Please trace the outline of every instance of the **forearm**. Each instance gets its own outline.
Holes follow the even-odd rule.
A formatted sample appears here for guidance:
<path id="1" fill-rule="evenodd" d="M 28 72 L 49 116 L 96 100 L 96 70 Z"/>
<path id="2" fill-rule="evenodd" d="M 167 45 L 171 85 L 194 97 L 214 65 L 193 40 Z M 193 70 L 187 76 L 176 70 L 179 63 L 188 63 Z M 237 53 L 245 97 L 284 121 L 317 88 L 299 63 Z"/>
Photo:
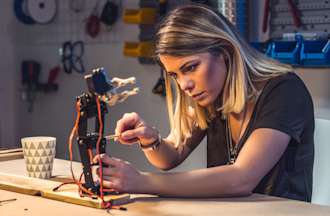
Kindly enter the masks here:
<path id="1" fill-rule="evenodd" d="M 173 136 L 172 138 L 170 134 L 166 139 L 162 139 L 162 143 L 153 151 L 145 151 L 145 155 L 152 164 L 157 167 L 164 170 L 168 170 L 173 168 L 180 164 L 198 145 L 201 142 L 205 135 L 205 131 L 197 129 L 194 129 L 191 136 L 190 136 L 185 139 L 176 148 L 175 146 Z"/>
<path id="2" fill-rule="evenodd" d="M 180 154 L 178 150 L 174 146 L 174 145 L 167 140 L 163 139 L 158 147 L 154 150 L 148 151 L 144 151 L 145 155 L 150 163 L 154 166 L 160 169 L 166 170 L 170 169 L 174 167 L 179 163 L 180 159 Z"/>
<path id="3" fill-rule="evenodd" d="M 142 188 L 142 193 L 154 194 L 164 196 L 187 197 L 213 197 L 236 196 L 240 196 L 249 195 L 252 191 L 249 179 L 243 176 L 241 171 L 233 165 L 229 165 L 227 166 L 221 166 L 212 168 L 196 170 L 186 172 L 172 173 L 144 173 L 144 181 L 145 183 Z"/>

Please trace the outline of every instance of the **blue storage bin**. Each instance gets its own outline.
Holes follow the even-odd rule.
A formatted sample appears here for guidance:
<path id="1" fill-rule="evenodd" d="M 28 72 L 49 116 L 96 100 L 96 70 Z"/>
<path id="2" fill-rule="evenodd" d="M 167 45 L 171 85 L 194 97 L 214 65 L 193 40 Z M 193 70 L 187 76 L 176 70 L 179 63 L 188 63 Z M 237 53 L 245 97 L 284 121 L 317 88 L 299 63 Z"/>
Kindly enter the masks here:
<path id="1" fill-rule="evenodd" d="M 329 66 L 330 64 L 330 40 L 319 40 L 315 41 L 304 41 L 302 44 L 300 52 L 300 61 L 302 65 L 309 66 Z"/>
<path id="2" fill-rule="evenodd" d="M 293 65 L 297 65 L 300 63 L 300 59 L 299 54 L 300 56 L 301 41 L 299 40 L 295 40 L 297 41 L 273 41 L 271 44 L 270 56 L 273 58 L 278 60 L 284 63 L 292 64 Z"/>
<path id="3" fill-rule="evenodd" d="M 250 45 L 262 53 L 267 55 L 270 56 L 271 47 L 271 43 L 265 42 L 250 42 Z"/>

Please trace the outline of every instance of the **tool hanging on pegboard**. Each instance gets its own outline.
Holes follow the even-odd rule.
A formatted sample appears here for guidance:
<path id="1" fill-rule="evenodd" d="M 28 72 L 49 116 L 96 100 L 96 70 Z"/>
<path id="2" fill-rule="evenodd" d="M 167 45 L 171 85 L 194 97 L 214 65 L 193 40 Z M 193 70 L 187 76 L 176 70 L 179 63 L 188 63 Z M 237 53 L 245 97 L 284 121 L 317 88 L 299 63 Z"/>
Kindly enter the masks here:
<path id="1" fill-rule="evenodd" d="M 296 6 L 292 0 L 287 0 L 288 8 L 289 8 L 290 14 L 292 17 L 292 21 L 295 27 L 298 28 L 302 25 L 300 17 L 300 13 Z M 266 0 L 265 2 L 263 19 L 262 28 L 263 33 L 267 32 L 269 23 L 270 21 L 270 13 L 272 6 L 272 1 L 270 0 Z"/>
<path id="2" fill-rule="evenodd" d="M 97 0 L 94 7 L 93 8 L 91 13 L 87 19 L 86 26 L 85 25 L 85 30 L 87 34 L 88 35 L 93 38 L 94 38 L 99 35 L 101 26 L 101 21 L 99 17 L 99 11 L 98 13 L 100 2 L 100 0 Z"/>
<path id="3" fill-rule="evenodd" d="M 104 6 L 103 7 L 100 17 L 101 22 L 105 24 L 108 27 L 110 27 L 115 24 L 118 19 L 119 15 L 119 8 L 118 4 L 111 0 L 107 0 Z"/>
<path id="4" fill-rule="evenodd" d="M 22 100 L 26 101 L 28 104 L 28 112 L 32 112 L 33 110 L 33 105 L 36 98 L 36 93 L 38 88 L 39 82 L 39 78 L 41 70 L 41 66 L 39 62 L 30 60 L 28 61 L 23 61 L 21 65 L 22 83 L 23 88 L 22 91 Z"/>
<path id="5" fill-rule="evenodd" d="M 36 99 L 36 95 L 38 92 L 42 92 L 46 93 L 53 92 L 58 90 L 58 85 L 56 82 L 56 80 L 58 76 L 60 71 L 60 67 L 55 67 L 50 70 L 48 74 L 47 82 L 42 82 L 40 81 L 41 71 L 41 65 L 38 61 L 32 60 L 26 60 L 22 62 L 21 66 L 22 88 L 22 100 L 27 102 L 28 104 L 28 112 L 32 112 L 33 110 L 33 106 Z"/>
<path id="6" fill-rule="evenodd" d="M 29 14 L 34 21 L 39 24 L 47 24 L 53 21 L 56 16 L 57 12 L 57 4 L 56 0 L 28 0 L 27 3 L 27 9 Z"/>
<path id="7" fill-rule="evenodd" d="M 330 67 L 330 42 L 328 29 L 330 29 L 330 19 L 328 15 L 330 12 L 330 5 L 329 1 L 283 0 L 267 0 L 265 3 L 262 26 L 262 32 L 269 32 L 269 37 L 268 41 L 262 44 L 254 43 L 259 50 L 269 56 L 284 63 L 290 64 L 294 66 L 305 67 Z"/>
<path id="8" fill-rule="evenodd" d="M 13 5 L 14 11 L 14 13 L 17 19 L 22 23 L 26 25 L 31 25 L 35 24 L 35 22 L 28 13 L 26 7 L 26 0 L 15 0 Z"/>
<path id="9" fill-rule="evenodd" d="M 110 30 L 117 21 L 120 13 L 122 3 L 117 3 L 113 0 L 107 0 L 104 5 L 103 4 L 100 14 L 99 12 L 100 4 L 101 0 L 98 0 L 95 4 L 90 15 L 87 19 L 86 26 L 85 28 L 88 35 L 93 38 L 97 37 L 100 34 L 101 30 L 101 24 L 104 24 L 107 28 L 107 30 Z"/>
<path id="10" fill-rule="evenodd" d="M 153 93 L 156 94 L 163 96 L 166 96 L 165 80 L 164 77 L 164 72 L 161 68 L 160 72 L 160 76 L 157 82 L 154 86 L 152 90 Z"/>
<path id="11" fill-rule="evenodd" d="M 47 24 L 51 22 L 55 19 L 57 12 L 57 1 L 55 0 L 15 0 L 14 3 L 14 11 L 15 15 L 19 21 L 26 25 L 39 24 Z"/>
<path id="12" fill-rule="evenodd" d="M 271 2 L 269 23 L 270 27 L 270 38 L 282 38 L 284 34 L 289 33 L 316 34 L 318 38 L 326 39 L 329 35 L 330 23 L 330 1 L 315 1 L 297 0 L 295 1 L 291 0 L 283 1 L 276 0 L 272 0 Z"/>
<path id="13" fill-rule="evenodd" d="M 85 8 L 86 4 L 86 0 L 70 0 L 69 2 L 69 6 L 72 11 L 76 13 L 78 13 L 82 12 Z"/>
<path id="14" fill-rule="evenodd" d="M 85 67 L 83 61 L 83 57 L 85 52 L 84 43 L 83 41 L 77 41 L 73 42 L 69 41 L 67 41 L 62 44 L 62 48 L 60 49 L 60 53 L 62 65 L 64 72 L 68 74 L 72 74 L 73 71 L 78 72 L 76 73 L 83 74 L 85 71 Z"/>

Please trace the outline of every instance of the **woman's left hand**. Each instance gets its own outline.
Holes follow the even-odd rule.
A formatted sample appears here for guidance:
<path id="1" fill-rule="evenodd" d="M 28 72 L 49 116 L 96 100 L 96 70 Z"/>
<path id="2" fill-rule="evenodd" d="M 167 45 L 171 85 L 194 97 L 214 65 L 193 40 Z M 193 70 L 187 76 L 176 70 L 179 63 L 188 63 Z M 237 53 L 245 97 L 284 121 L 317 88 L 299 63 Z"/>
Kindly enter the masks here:
<path id="1" fill-rule="evenodd" d="M 93 162 L 96 163 L 100 160 L 103 162 L 101 163 L 109 167 L 103 167 L 103 186 L 114 190 L 119 192 L 130 193 L 143 193 L 144 179 L 144 175 L 133 167 L 130 163 L 117 158 L 111 157 L 105 154 L 101 154 L 94 157 Z M 96 173 L 100 179 L 99 166 L 96 170 Z"/>

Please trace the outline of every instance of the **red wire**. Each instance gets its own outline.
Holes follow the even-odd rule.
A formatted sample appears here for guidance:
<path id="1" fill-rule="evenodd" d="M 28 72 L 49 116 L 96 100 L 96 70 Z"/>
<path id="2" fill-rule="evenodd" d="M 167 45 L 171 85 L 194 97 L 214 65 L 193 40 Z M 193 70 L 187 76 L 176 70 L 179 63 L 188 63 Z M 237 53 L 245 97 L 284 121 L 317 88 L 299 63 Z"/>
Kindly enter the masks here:
<path id="1" fill-rule="evenodd" d="M 97 151 L 97 155 L 100 155 L 100 144 L 102 136 L 103 126 L 102 118 L 101 114 L 100 101 L 98 97 L 96 99 L 97 110 L 98 114 L 99 128 L 99 135 L 96 146 Z M 104 199 L 103 182 L 103 171 L 102 160 L 99 160 L 99 167 L 100 185 L 100 195 L 103 202 L 103 203 L 105 202 Z"/>
<path id="2" fill-rule="evenodd" d="M 81 115 L 80 114 L 80 100 L 78 100 L 76 104 L 77 117 L 73 128 L 70 134 L 68 142 L 69 144 L 70 165 L 70 169 L 73 180 L 73 182 L 62 183 L 62 184 L 53 189 L 54 191 L 59 189 L 62 186 L 66 184 L 75 183 L 78 187 L 78 191 L 81 197 L 82 196 L 83 196 L 82 192 L 84 192 L 90 197 L 96 197 L 101 199 L 102 203 L 101 204 L 103 208 L 110 209 L 110 208 L 122 210 L 126 210 L 126 208 L 120 206 L 116 206 L 112 205 L 111 200 L 109 201 L 105 201 L 104 198 L 104 191 L 108 192 L 113 191 L 115 190 L 111 189 L 103 189 L 103 171 L 102 160 L 99 160 L 99 164 L 100 168 L 99 170 L 100 180 L 100 196 L 96 194 L 93 193 L 87 189 L 81 184 L 81 180 L 83 175 L 83 172 L 80 176 L 79 180 L 77 180 L 74 174 L 72 164 L 73 154 L 72 145 L 73 147 L 73 142 L 72 142 L 75 135 L 77 135 L 77 131 Z M 100 127 L 99 128 L 99 136 L 96 144 L 97 152 L 98 156 L 100 153 L 100 145 L 102 137 L 103 126 L 103 122 L 102 120 L 100 102 L 99 98 L 96 98 L 96 102 L 98 114 L 98 119 Z M 90 154 L 89 153 L 90 160 L 92 159 Z"/>
<path id="3" fill-rule="evenodd" d="M 80 101 L 79 98 L 76 104 L 77 117 L 73 128 L 70 134 L 69 141 L 69 146 L 70 164 L 70 169 L 73 180 L 76 183 L 80 190 L 81 190 L 90 195 L 93 195 L 93 193 L 92 193 L 84 187 L 83 186 L 80 181 L 77 181 L 74 174 L 72 164 L 73 156 L 72 145 L 73 147 L 73 142 L 72 142 L 75 135 L 77 135 L 77 131 L 80 119 Z"/>
<path id="4" fill-rule="evenodd" d="M 69 142 L 69 150 L 70 164 L 70 168 L 71 172 L 74 182 L 78 182 L 77 181 L 73 172 L 72 167 L 73 152 L 72 149 L 73 143 L 72 141 L 77 132 L 78 125 L 80 120 L 80 100 L 78 100 L 76 104 L 77 117 L 73 128 L 70 134 L 68 144 Z"/>
<path id="5" fill-rule="evenodd" d="M 73 153 L 72 149 L 73 143 L 72 141 L 77 132 L 78 125 L 80 120 L 80 100 L 78 100 L 76 104 L 77 116 L 74 126 L 70 134 L 68 142 L 69 144 L 69 149 L 70 165 L 70 169 L 73 180 L 72 184 L 73 183 L 74 183 L 78 186 L 79 190 L 79 191 L 83 191 L 88 194 L 90 195 L 94 195 L 84 187 L 82 186 L 81 182 L 82 174 L 80 177 L 78 182 L 76 179 L 73 170 L 72 165 Z M 62 184 L 61 184 L 52 190 L 57 190 L 62 186 L 70 183 L 64 183 Z"/>

